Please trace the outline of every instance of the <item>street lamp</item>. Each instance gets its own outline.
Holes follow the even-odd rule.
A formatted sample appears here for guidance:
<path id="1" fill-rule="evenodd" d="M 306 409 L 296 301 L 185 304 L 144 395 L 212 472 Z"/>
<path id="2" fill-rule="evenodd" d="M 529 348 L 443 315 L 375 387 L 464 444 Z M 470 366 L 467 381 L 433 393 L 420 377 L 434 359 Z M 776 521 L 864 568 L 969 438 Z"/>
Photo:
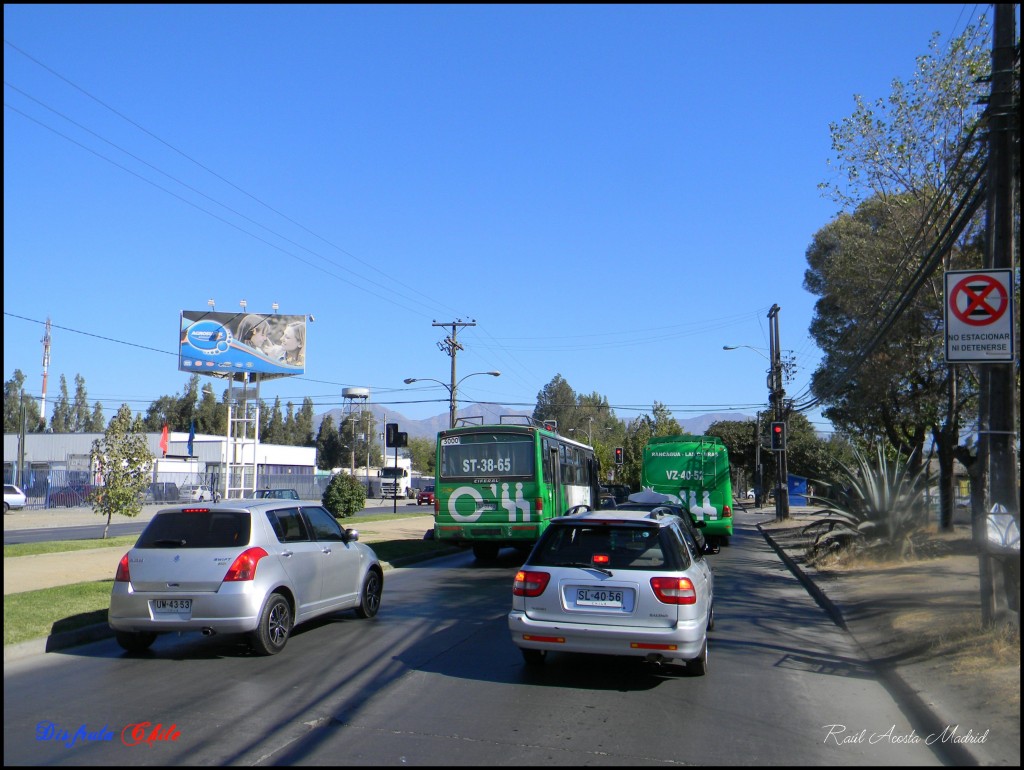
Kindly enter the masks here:
<path id="1" fill-rule="evenodd" d="M 756 352 L 763 357 L 770 361 L 769 356 L 761 349 L 752 346 L 746 345 L 723 345 L 723 350 L 735 350 L 741 348 L 747 348 Z"/>
<path id="2" fill-rule="evenodd" d="M 410 384 L 420 381 L 429 381 L 437 383 L 443 386 L 449 391 L 450 399 L 450 428 L 454 428 L 456 419 L 456 397 L 458 385 L 470 377 L 480 375 L 487 375 L 497 377 L 501 375 L 500 371 L 492 370 L 493 371 L 471 373 L 455 382 L 448 384 L 432 378 L 406 378 L 403 383 Z"/>

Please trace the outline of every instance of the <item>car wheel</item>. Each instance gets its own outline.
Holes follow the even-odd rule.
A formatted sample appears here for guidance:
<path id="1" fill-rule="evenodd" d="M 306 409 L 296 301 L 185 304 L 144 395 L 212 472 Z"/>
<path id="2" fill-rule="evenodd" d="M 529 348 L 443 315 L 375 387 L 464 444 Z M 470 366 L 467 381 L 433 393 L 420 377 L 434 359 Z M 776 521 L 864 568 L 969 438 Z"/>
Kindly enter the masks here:
<path id="1" fill-rule="evenodd" d="M 701 651 L 698 657 L 686 661 L 685 671 L 687 675 L 696 677 L 706 675 L 708 670 L 708 640 L 706 634 Z"/>
<path id="2" fill-rule="evenodd" d="M 365 576 L 361 593 L 360 603 L 356 609 L 357 616 L 366 619 L 376 616 L 380 608 L 383 583 L 382 575 L 375 569 L 370 569 Z"/>
<path id="3" fill-rule="evenodd" d="M 713 603 L 709 610 L 709 615 L 707 627 L 707 630 L 713 630 L 715 625 L 714 607 Z"/>
<path id="4" fill-rule="evenodd" d="M 125 651 L 135 653 L 142 652 L 148 649 L 152 645 L 156 638 L 157 634 L 153 632 L 136 632 L 116 631 L 115 636 L 118 643 Z"/>
<path id="5" fill-rule="evenodd" d="M 473 545 L 473 552 L 476 559 L 482 562 L 490 562 L 496 560 L 499 552 L 499 546 L 494 543 L 485 543 L 483 544 L 477 544 Z"/>
<path id="6" fill-rule="evenodd" d="M 538 666 L 544 664 L 546 657 L 547 651 L 543 650 L 520 648 L 521 653 L 526 664 L 532 666 Z"/>
<path id="7" fill-rule="evenodd" d="M 287 601 L 280 593 L 274 593 L 268 599 L 259 618 L 257 629 L 253 633 L 253 643 L 258 654 L 265 655 L 273 655 L 279 653 L 286 645 L 292 626 L 291 610 Z"/>
<path id="8" fill-rule="evenodd" d="M 3 505 L 3 510 L 4 514 L 7 514 L 9 510 L 9 504 L 5 501 Z"/>

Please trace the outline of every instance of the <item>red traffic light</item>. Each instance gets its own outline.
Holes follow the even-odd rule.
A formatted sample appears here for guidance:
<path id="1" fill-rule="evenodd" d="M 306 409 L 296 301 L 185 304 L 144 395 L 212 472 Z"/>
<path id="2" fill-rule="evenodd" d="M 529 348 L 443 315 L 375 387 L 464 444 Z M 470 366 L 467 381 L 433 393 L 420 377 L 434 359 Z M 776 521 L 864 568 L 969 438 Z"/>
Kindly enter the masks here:
<path id="1" fill-rule="evenodd" d="M 616 447 L 614 450 L 615 463 L 620 465 L 623 464 L 623 447 Z"/>

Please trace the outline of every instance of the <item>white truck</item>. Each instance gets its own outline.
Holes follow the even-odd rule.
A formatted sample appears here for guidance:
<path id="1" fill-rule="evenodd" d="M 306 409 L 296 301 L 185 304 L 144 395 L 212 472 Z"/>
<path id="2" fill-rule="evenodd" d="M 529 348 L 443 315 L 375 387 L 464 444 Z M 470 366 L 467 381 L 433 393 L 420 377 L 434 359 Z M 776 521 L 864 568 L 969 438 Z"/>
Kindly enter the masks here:
<path id="1" fill-rule="evenodd" d="M 412 484 L 412 459 L 407 457 L 397 457 L 397 466 L 395 458 L 386 459 L 382 468 L 378 471 L 379 495 L 381 499 L 393 499 L 412 498 L 415 494 Z"/>

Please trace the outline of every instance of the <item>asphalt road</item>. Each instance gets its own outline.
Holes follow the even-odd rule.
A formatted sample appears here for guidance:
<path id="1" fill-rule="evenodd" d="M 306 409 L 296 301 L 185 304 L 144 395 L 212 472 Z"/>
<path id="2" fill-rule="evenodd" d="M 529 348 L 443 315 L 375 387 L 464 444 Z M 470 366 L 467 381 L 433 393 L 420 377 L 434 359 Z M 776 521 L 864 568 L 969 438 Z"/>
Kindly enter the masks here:
<path id="1" fill-rule="evenodd" d="M 381 614 L 367 622 L 345 612 L 298 628 L 281 655 L 259 659 L 234 637 L 162 636 L 147 655 L 128 656 L 111 640 L 5 664 L 4 764 L 83 764 L 610 765 L 710 764 L 747 765 L 942 765 L 938 747 L 911 740 L 911 725 L 849 637 L 833 624 L 749 522 L 738 528 L 732 545 L 711 558 L 716 574 L 716 626 L 710 646 L 710 674 L 701 678 L 686 677 L 682 668 L 600 656 L 552 654 L 540 669 L 527 668 L 509 638 L 506 622 L 512 579 L 522 557 L 506 548 L 495 566 L 479 566 L 468 552 L 387 572 Z M 135 724 L 162 725 L 152 744 L 129 746 Z"/>

